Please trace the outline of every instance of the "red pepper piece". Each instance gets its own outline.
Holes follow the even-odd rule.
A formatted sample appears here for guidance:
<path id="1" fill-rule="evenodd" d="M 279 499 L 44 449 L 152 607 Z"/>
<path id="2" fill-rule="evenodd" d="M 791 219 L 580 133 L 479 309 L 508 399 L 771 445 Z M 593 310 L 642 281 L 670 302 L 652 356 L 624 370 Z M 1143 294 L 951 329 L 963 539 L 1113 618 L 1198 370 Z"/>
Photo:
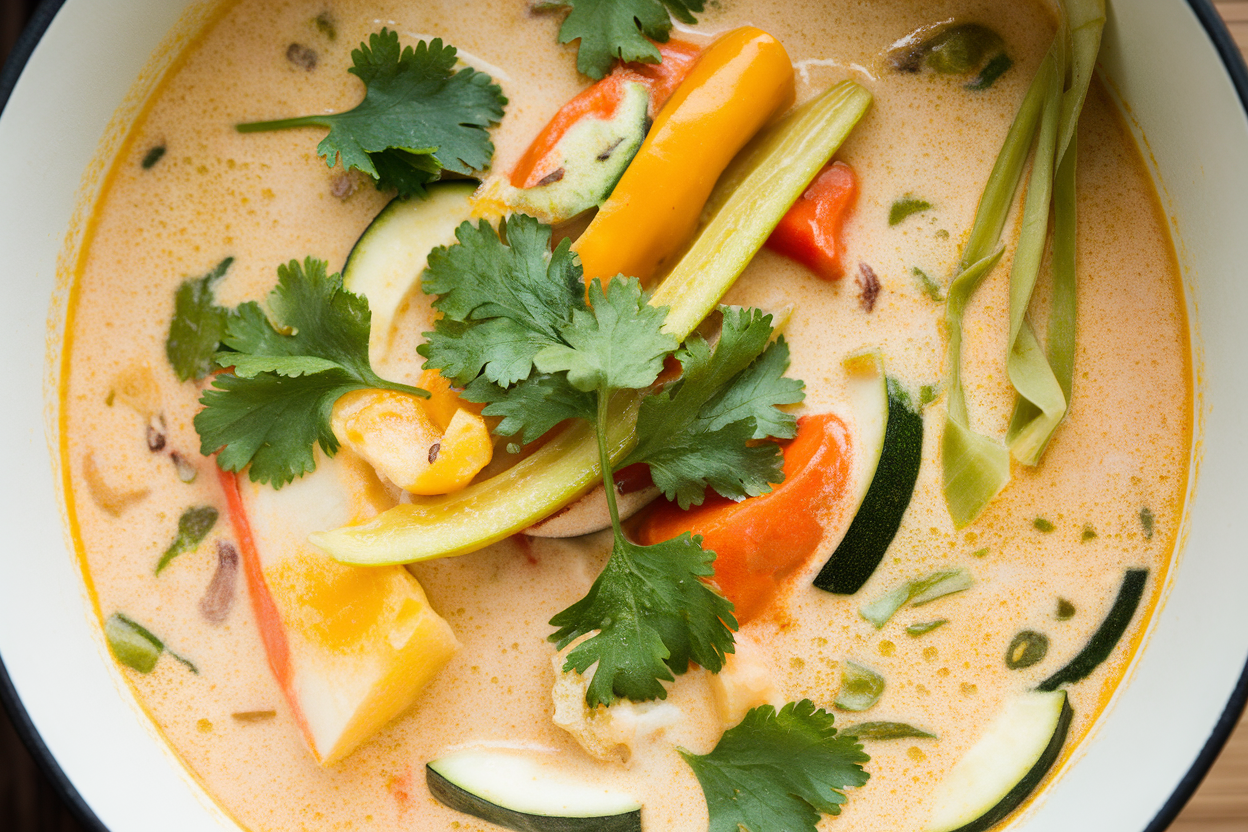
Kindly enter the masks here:
<path id="1" fill-rule="evenodd" d="M 808 267 L 819 277 L 825 280 L 839 280 L 844 274 L 842 259 L 844 248 L 842 231 L 844 222 L 858 195 L 858 184 L 852 169 L 847 165 L 838 161 L 824 168 L 803 195 L 789 210 L 767 240 L 767 247 Z"/>

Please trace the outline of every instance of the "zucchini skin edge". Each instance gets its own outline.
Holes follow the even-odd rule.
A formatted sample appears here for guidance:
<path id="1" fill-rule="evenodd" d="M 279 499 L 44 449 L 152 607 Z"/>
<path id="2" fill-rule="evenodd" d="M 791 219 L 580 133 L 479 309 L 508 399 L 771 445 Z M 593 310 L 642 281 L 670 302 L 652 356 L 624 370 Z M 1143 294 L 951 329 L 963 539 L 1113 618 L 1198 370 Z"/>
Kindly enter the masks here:
<path id="1" fill-rule="evenodd" d="M 1134 617 L 1143 595 L 1149 570 L 1142 568 L 1133 568 L 1127 570 L 1116 599 L 1108 614 L 1082 650 L 1067 664 L 1037 686 L 1037 690 L 1050 693 L 1062 685 L 1076 682 L 1085 678 L 1107 659 L 1123 636 Z"/>

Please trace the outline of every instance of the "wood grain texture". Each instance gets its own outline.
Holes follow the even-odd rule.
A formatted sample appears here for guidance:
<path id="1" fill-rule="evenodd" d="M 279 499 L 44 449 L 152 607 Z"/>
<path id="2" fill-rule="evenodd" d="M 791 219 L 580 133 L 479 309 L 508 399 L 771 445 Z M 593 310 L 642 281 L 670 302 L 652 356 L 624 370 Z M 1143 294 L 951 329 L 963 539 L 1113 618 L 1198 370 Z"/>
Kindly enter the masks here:
<path id="1" fill-rule="evenodd" d="M 21 745 L 5 714 L 0 709 L 0 829 L 9 832 L 78 832 L 82 829 L 62 805 L 55 792 Z M 1248 832 L 1248 719 L 1244 719 L 1196 794 L 1171 828 L 1170 832 Z M 34 2 L 30 0 L 0 0 L 0 60 L 5 56 Z M 1214 4 L 1226 22 L 1242 51 L 1248 56 L 1248 0 L 1222 0 Z"/>

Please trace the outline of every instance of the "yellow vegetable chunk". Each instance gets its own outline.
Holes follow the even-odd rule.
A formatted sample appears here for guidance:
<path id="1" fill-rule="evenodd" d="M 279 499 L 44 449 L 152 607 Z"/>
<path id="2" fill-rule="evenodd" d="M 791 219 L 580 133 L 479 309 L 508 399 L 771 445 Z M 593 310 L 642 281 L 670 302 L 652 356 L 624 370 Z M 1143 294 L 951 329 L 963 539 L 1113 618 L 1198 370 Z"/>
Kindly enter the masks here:
<path id="1" fill-rule="evenodd" d="M 316 471 L 279 490 L 225 474 L 227 490 L 236 482 L 229 506 L 245 559 L 249 586 L 270 664 L 314 755 L 322 765 L 330 765 L 345 757 L 410 705 L 459 648 L 447 622 L 434 611 L 418 582 L 403 567 L 365 568 L 343 566 L 323 555 L 306 541 L 310 533 L 346 523 L 366 521 L 387 505 L 380 482 L 363 461 L 344 450 L 331 460 L 318 454 Z"/>

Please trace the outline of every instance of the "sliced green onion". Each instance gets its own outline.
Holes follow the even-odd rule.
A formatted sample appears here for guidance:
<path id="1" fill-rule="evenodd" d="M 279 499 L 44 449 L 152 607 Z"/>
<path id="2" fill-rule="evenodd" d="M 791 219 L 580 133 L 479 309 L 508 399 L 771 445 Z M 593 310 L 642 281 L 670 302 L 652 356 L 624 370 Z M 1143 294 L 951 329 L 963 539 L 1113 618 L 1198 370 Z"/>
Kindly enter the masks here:
<path id="1" fill-rule="evenodd" d="M 1043 533 L 1049 533 L 1055 530 L 1055 525 L 1047 519 L 1043 517 L 1036 517 L 1033 521 L 1034 528 Z"/>
<path id="2" fill-rule="evenodd" d="M 159 575 L 175 558 L 184 553 L 194 551 L 214 526 L 219 516 L 218 510 L 210 506 L 200 506 L 186 509 L 179 519 L 177 535 L 161 557 L 155 568 L 155 574 Z"/>
<path id="3" fill-rule="evenodd" d="M 947 619 L 938 619 L 933 621 L 917 622 L 909 625 L 905 628 L 908 635 L 912 637 L 919 637 L 932 631 L 949 622 Z"/>
<path id="4" fill-rule="evenodd" d="M 120 613 L 114 613 L 105 621 L 104 630 L 106 640 L 115 658 L 124 665 L 144 674 L 151 673 L 164 649 L 163 642 L 148 630 Z"/>
<path id="5" fill-rule="evenodd" d="M 863 722 L 840 728 L 840 734 L 854 737 L 860 740 L 889 740 L 910 738 L 927 739 L 937 739 L 936 735 L 905 723 L 891 722 Z"/>
<path id="6" fill-rule="evenodd" d="M 938 572 L 904 583 L 860 609 L 860 615 L 880 630 L 895 613 L 908 603 L 918 606 L 966 589 L 973 585 L 973 581 L 968 573 L 960 568 Z"/>
<path id="7" fill-rule="evenodd" d="M 875 705 L 884 691 L 885 685 L 883 677 L 872 669 L 847 659 L 842 669 L 841 686 L 833 705 L 842 710 L 857 712 L 864 711 Z"/>
<path id="8" fill-rule="evenodd" d="M 1008 668 L 1013 670 L 1022 669 L 1032 666 L 1042 661 L 1047 654 L 1049 646 L 1049 638 L 1043 634 L 1034 631 L 1024 630 L 1015 635 L 1006 651 L 1005 662 Z"/>
<path id="9" fill-rule="evenodd" d="M 889 226 L 897 225 L 915 213 L 919 213 L 929 210 L 933 207 L 930 202 L 911 195 L 906 195 L 893 202 L 889 214 Z"/>
<path id="10" fill-rule="evenodd" d="M 933 302 L 940 302 L 945 300 L 944 292 L 938 283 L 923 271 L 917 267 L 912 267 L 912 275 L 915 277 L 921 291 L 929 297 Z"/>
<path id="11" fill-rule="evenodd" d="M 1147 507 L 1142 507 L 1139 512 L 1139 518 L 1144 536 L 1146 540 L 1151 540 L 1154 533 L 1155 519 L 1151 510 Z"/>

